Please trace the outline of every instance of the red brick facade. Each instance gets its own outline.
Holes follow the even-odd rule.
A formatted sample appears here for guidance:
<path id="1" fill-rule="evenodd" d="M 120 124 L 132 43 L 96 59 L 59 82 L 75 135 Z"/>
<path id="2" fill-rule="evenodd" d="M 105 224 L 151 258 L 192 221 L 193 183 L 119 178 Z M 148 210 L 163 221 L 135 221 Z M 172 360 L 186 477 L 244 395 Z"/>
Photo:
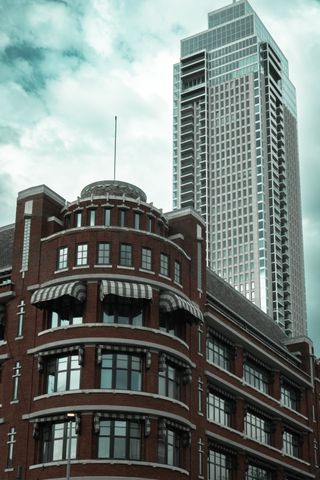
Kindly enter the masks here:
<path id="1" fill-rule="evenodd" d="M 71 456 L 71 478 L 88 480 L 137 479 L 280 480 L 318 478 L 319 369 L 313 358 L 312 345 L 308 339 L 288 340 L 277 326 L 258 309 L 206 268 L 205 227 L 200 217 L 189 209 L 165 214 L 146 202 L 143 192 L 123 182 L 102 182 L 86 188 L 78 200 L 69 204 L 45 186 L 35 187 L 19 193 L 12 254 L 12 268 L 0 271 L 0 358 L 1 372 L 0 395 L 0 479 L 37 480 L 66 478 L 68 460 Z M 67 437 L 72 436 L 70 457 Z"/>

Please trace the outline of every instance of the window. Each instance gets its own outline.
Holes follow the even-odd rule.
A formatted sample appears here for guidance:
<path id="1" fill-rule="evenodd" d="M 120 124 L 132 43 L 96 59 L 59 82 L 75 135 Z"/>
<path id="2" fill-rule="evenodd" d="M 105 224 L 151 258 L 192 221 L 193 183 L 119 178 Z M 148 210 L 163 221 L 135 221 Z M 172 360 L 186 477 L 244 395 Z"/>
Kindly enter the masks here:
<path id="1" fill-rule="evenodd" d="M 169 259 L 168 255 L 161 253 L 160 256 L 160 274 L 168 277 L 169 275 Z"/>
<path id="2" fill-rule="evenodd" d="M 245 417 L 245 434 L 252 439 L 262 443 L 270 445 L 271 443 L 271 422 L 268 420 L 257 415 L 252 413 L 253 412 L 248 411 Z"/>
<path id="3" fill-rule="evenodd" d="M 231 372 L 231 365 L 232 351 L 229 345 L 228 346 L 225 342 L 210 334 L 207 338 L 207 361 L 213 363 L 223 369 Z"/>
<path id="4" fill-rule="evenodd" d="M 216 450 L 209 449 L 208 456 L 208 480 L 215 480 L 220 479 L 227 480 L 231 480 L 232 476 L 232 463 L 231 456 Z"/>
<path id="5" fill-rule="evenodd" d="M 298 411 L 299 403 L 299 394 L 298 390 L 290 385 L 283 383 L 281 386 L 281 404 L 291 409 Z"/>
<path id="6" fill-rule="evenodd" d="M 136 229 L 140 229 L 141 223 L 141 214 L 137 212 L 135 212 L 134 215 L 134 228 Z"/>
<path id="7" fill-rule="evenodd" d="M 181 463 L 181 448 L 182 444 L 181 437 L 181 433 L 172 428 L 166 428 L 164 436 L 159 442 L 158 449 L 158 459 L 159 463 L 168 465 L 173 466 L 179 467 Z"/>
<path id="8" fill-rule="evenodd" d="M 132 265 L 132 245 L 128 244 L 120 244 L 120 250 L 119 265 L 122 266 L 131 267 Z"/>
<path id="9" fill-rule="evenodd" d="M 74 354 L 76 355 L 71 355 L 53 358 L 49 360 L 46 366 L 46 393 L 50 394 L 51 393 L 72 390 L 76 390 L 80 388 L 80 368 L 78 354 Z"/>
<path id="10" fill-rule="evenodd" d="M 17 337 L 21 337 L 23 334 L 23 328 L 25 313 L 25 304 L 23 300 L 22 300 L 18 306 L 17 321 L 18 319 L 17 326 Z"/>
<path id="11" fill-rule="evenodd" d="M 159 394 L 165 396 L 179 400 L 181 395 L 181 376 L 182 378 L 181 371 L 174 365 L 167 362 L 164 366 L 163 371 L 159 371 Z"/>
<path id="12" fill-rule="evenodd" d="M 131 354 L 121 353 L 103 353 L 101 361 L 101 372 L 100 387 L 106 389 L 116 389 L 125 390 L 142 391 L 142 361 L 140 356 Z"/>
<path id="13" fill-rule="evenodd" d="M 12 468 L 13 466 L 14 446 L 16 442 L 16 431 L 14 427 L 12 427 L 7 435 L 7 459 L 6 468 Z"/>
<path id="14" fill-rule="evenodd" d="M 291 456 L 295 457 L 299 457 L 299 450 L 300 440 L 299 435 L 293 432 L 286 430 L 284 430 L 283 435 L 283 452 L 288 455 Z"/>
<path id="15" fill-rule="evenodd" d="M 270 381 L 269 372 L 261 366 L 256 364 L 253 362 L 246 360 L 244 364 L 244 380 L 252 386 L 257 389 L 264 393 L 269 394 L 269 385 Z"/>
<path id="16" fill-rule="evenodd" d="M 225 398 L 221 395 L 213 391 L 209 391 L 207 398 L 207 416 L 208 420 L 212 420 L 220 424 L 227 426 L 231 426 L 231 418 L 232 404 L 231 400 Z"/>
<path id="17" fill-rule="evenodd" d="M 153 230 L 153 224 L 154 222 L 152 217 L 148 217 L 147 221 L 148 231 L 148 232 L 152 232 Z"/>
<path id="18" fill-rule="evenodd" d="M 184 338 L 184 332 L 183 323 L 181 320 L 178 312 L 160 312 L 159 327 L 160 330 L 165 332 L 169 334 L 180 338 Z"/>
<path id="19" fill-rule="evenodd" d="M 122 227 L 126 227 L 127 225 L 127 211 L 124 209 L 120 209 L 119 212 L 119 225 Z"/>
<path id="20" fill-rule="evenodd" d="M 180 262 L 176 261 L 174 263 L 174 279 L 175 283 L 181 284 L 181 266 Z"/>
<path id="21" fill-rule="evenodd" d="M 21 372 L 21 364 L 18 360 L 18 362 L 15 362 L 15 364 L 13 368 L 12 383 L 12 401 L 16 401 L 18 400 L 19 388 Z"/>
<path id="22" fill-rule="evenodd" d="M 112 300 L 108 299 L 102 305 L 102 323 L 112 324 L 116 323 L 118 324 L 127 325 L 142 326 L 144 322 L 144 305 L 142 301 L 133 299 L 128 299 L 121 297 L 115 297 Z"/>
<path id="23" fill-rule="evenodd" d="M 152 270 L 152 250 L 148 248 L 144 248 L 143 246 L 141 253 L 141 268 L 147 270 Z"/>
<path id="24" fill-rule="evenodd" d="M 89 226 L 95 226 L 96 224 L 96 209 L 90 209 L 88 210 L 89 222 Z"/>
<path id="25" fill-rule="evenodd" d="M 78 324 L 82 324 L 83 318 L 83 304 L 73 304 L 75 305 L 59 310 L 60 311 L 49 310 L 48 315 L 48 328 L 55 328 Z"/>
<path id="26" fill-rule="evenodd" d="M 104 211 L 104 225 L 106 226 L 110 226 L 111 224 L 111 209 L 109 208 L 105 208 Z"/>
<path id="27" fill-rule="evenodd" d="M 110 243 L 103 242 L 99 242 L 97 245 L 97 264 L 100 265 L 110 265 L 111 261 L 111 247 Z"/>
<path id="28" fill-rule="evenodd" d="M 41 460 L 43 463 L 62 460 L 66 460 L 68 456 L 68 447 L 69 429 L 71 425 L 71 446 L 70 459 L 76 459 L 77 437 L 75 427 L 75 422 L 58 422 L 60 423 L 44 424 L 42 431 L 41 444 Z"/>
<path id="29" fill-rule="evenodd" d="M 88 244 L 80 244 L 76 246 L 76 265 L 79 266 L 87 265 L 88 263 Z"/>
<path id="30" fill-rule="evenodd" d="M 68 247 L 62 247 L 58 249 L 57 262 L 57 270 L 63 269 L 67 268 L 68 264 Z"/>
<path id="31" fill-rule="evenodd" d="M 82 213 L 83 212 L 79 211 L 75 213 L 75 227 L 81 227 L 82 223 Z"/>
<path id="32" fill-rule="evenodd" d="M 249 464 L 247 468 L 245 480 L 272 480 L 272 473 L 269 471 L 263 468 Z"/>
<path id="33" fill-rule="evenodd" d="M 116 459 L 139 460 L 141 459 L 141 422 L 130 420 L 114 420 L 102 419 L 100 422 L 98 445 L 98 458 L 103 459 Z"/>

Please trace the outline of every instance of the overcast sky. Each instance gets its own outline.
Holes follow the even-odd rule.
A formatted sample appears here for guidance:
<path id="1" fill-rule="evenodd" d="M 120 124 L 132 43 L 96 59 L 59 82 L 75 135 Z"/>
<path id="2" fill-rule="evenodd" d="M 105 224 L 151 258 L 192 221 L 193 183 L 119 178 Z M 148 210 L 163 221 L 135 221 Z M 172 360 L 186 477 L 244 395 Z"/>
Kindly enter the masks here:
<path id="1" fill-rule="evenodd" d="M 225 0 L 0 0 L 0 226 L 13 222 L 17 192 L 30 186 L 44 183 L 71 202 L 89 182 L 113 178 L 113 146 L 114 116 L 118 115 L 118 155 L 117 178 L 137 185 L 143 189 L 151 202 L 167 211 L 172 209 L 171 175 L 172 165 L 171 147 L 172 135 L 172 64 L 179 60 L 179 40 L 207 28 L 207 13 L 232 2 Z M 252 5 L 288 58 L 291 78 L 297 90 L 301 176 L 309 333 L 320 356 L 320 186 L 320 0 L 251 0 Z"/>

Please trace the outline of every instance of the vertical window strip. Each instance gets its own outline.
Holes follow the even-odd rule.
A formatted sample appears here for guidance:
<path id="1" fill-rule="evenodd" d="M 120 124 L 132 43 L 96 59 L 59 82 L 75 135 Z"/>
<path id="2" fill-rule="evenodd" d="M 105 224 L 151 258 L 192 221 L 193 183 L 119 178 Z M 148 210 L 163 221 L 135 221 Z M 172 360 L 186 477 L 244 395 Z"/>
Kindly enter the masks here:
<path id="1" fill-rule="evenodd" d="M 14 427 L 12 427 L 7 435 L 8 435 L 7 444 L 7 468 L 12 468 L 13 466 L 14 446 L 16 442 L 16 431 Z"/>
<path id="2" fill-rule="evenodd" d="M 21 271 L 24 271 L 23 272 L 28 270 L 29 258 L 30 237 L 31 223 L 31 218 L 25 218 L 24 226 L 23 243 L 22 258 Z"/>
<path id="3" fill-rule="evenodd" d="M 22 299 L 19 305 L 18 304 L 17 320 L 18 318 L 17 325 L 17 337 L 21 337 L 23 334 L 23 328 L 25 313 L 25 304 L 23 300 Z"/>
<path id="4" fill-rule="evenodd" d="M 19 388 L 20 379 L 21 373 L 21 365 L 19 361 L 17 362 L 16 362 L 14 368 L 13 366 L 12 385 L 12 401 L 14 401 L 18 400 Z"/>

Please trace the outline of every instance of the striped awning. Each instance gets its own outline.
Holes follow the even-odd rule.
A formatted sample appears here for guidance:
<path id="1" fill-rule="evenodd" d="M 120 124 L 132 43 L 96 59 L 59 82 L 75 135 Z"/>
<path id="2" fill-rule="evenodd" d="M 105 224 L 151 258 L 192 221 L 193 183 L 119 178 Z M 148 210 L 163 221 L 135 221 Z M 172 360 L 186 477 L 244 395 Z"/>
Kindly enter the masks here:
<path id="1" fill-rule="evenodd" d="M 203 322 L 203 315 L 198 306 L 194 303 L 188 300 L 184 299 L 180 296 L 172 292 L 166 291 L 160 294 L 160 310 L 164 312 L 169 312 L 180 309 L 184 310 L 188 312 L 193 316 L 199 320 Z"/>
<path id="2" fill-rule="evenodd" d="M 66 296 L 72 297 L 81 302 L 85 301 L 86 295 L 86 288 L 84 284 L 80 282 L 69 282 L 71 283 L 66 283 L 48 287 L 36 290 L 33 294 L 31 298 L 31 304 L 39 306 L 47 302 Z"/>
<path id="3" fill-rule="evenodd" d="M 117 296 L 131 298 L 152 300 L 152 286 L 138 283 L 125 282 L 108 280 L 102 280 L 100 290 L 100 298 L 102 302 L 104 297 L 111 294 Z"/>

